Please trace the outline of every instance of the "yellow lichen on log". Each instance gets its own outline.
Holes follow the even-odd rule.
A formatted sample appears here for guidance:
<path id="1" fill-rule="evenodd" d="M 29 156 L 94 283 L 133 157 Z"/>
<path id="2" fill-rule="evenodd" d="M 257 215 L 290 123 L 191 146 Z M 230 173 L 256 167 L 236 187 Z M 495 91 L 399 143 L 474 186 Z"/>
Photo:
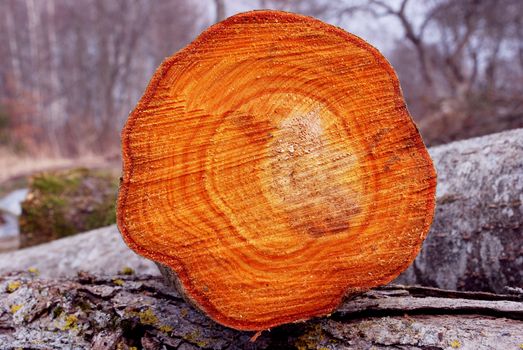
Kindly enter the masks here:
<path id="1" fill-rule="evenodd" d="M 144 95 L 130 116 L 122 134 L 124 170 L 118 205 L 118 225 L 127 244 L 138 253 L 170 268 L 176 275 L 184 295 L 216 321 L 237 329 L 259 330 L 332 312 L 345 295 L 388 283 L 411 263 L 428 231 L 433 217 L 436 178 L 431 160 L 414 123 L 408 114 L 394 70 L 378 51 L 358 37 L 309 17 L 274 11 L 255 11 L 234 16 L 211 27 L 187 47 L 165 61 L 154 75 Z"/>

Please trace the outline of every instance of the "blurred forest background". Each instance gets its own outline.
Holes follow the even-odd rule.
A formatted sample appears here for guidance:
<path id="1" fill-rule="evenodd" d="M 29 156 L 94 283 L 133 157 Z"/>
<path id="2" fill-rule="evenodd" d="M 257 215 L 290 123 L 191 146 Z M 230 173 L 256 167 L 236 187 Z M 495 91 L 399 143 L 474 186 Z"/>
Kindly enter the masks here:
<path id="1" fill-rule="evenodd" d="M 408 106 L 429 146 L 455 140 L 523 126 L 523 0 L 427 0 L 421 1 L 391 0 L 205 0 L 201 1 L 187 0 L 0 0 L 0 153 L 2 157 L 67 158 L 90 156 L 119 160 L 120 131 L 128 114 L 140 97 L 152 73 L 165 57 L 169 56 L 192 40 L 206 27 L 235 13 L 260 8 L 280 9 L 313 16 L 357 34 L 379 48 L 392 64 L 398 73 Z"/>

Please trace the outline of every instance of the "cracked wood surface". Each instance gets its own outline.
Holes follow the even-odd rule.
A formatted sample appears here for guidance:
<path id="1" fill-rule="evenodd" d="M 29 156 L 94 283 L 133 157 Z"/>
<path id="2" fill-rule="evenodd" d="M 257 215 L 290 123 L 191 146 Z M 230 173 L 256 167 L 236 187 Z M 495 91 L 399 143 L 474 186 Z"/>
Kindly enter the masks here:
<path id="1" fill-rule="evenodd" d="M 0 278 L 0 349 L 24 348 L 29 349 L 130 349 L 134 347 L 148 349 L 355 349 L 519 349 L 523 344 L 523 295 L 503 295 L 449 291 L 431 288 L 391 286 L 367 292 L 344 302 L 336 312 L 327 317 L 314 319 L 307 322 L 284 325 L 261 333 L 256 340 L 252 341 L 254 333 L 238 331 L 217 324 L 186 303 L 180 295 L 165 286 L 158 277 L 117 275 L 112 278 L 102 278 L 83 273 L 74 278 L 54 280 L 41 280 L 31 273 L 17 273 Z"/>

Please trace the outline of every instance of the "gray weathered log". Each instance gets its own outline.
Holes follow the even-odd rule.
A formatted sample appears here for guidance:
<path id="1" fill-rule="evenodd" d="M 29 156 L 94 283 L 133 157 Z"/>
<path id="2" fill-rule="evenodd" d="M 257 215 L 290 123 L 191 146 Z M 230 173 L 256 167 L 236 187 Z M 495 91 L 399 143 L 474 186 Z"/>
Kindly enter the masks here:
<path id="1" fill-rule="evenodd" d="M 136 276 L 119 276 L 103 278 L 81 273 L 77 278 L 54 280 L 36 279 L 26 272 L 0 277 L 0 349 L 24 348 L 39 349 L 128 349 L 132 347 L 148 349 L 265 349 L 269 348 L 330 349 L 519 349 L 523 343 L 523 295 L 501 295 L 445 291 L 431 288 L 392 286 L 371 291 L 343 303 L 338 311 L 327 317 L 279 327 L 263 332 L 255 341 L 251 341 L 252 332 L 240 332 L 220 326 L 191 307 L 174 291 L 166 287 L 158 277 Z"/>
<path id="2" fill-rule="evenodd" d="M 504 292 L 507 287 L 523 287 L 523 128 L 486 136 L 448 144 L 430 149 L 430 153 L 434 160 L 438 174 L 436 215 L 430 233 L 413 265 L 395 281 L 399 284 L 419 284 L 447 289 Z"/>
<path id="3" fill-rule="evenodd" d="M 506 287 L 523 287 L 523 281 L 523 162 L 523 128 L 483 137 L 457 142 L 429 149 L 438 171 L 437 208 L 432 229 L 416 262 L 396 282 L 405 284 L 419 284 L 449 289 L 494 291 L 503 293 Z M 103 273 L 112 274 L 128 265 L 140 273 L 158 273 L 153 263 L 137 256 L 124 245 L 115 227 L 111 226 L 102 229 L 27 249 L 0 255 L 0 274 L 15 270 L 25 270 L 30 267 L 38 267 L 43 277 L 71 276 L 81 269 L 97 274 Z"/>
<path id="4" fill-rule="evenodd" d="M 0 275 L 15 271 L 26 271 L 30 269 L 38 269 L 41 278 L 49 278 L 73 276 L 80 271 L 86 271 L 93 274 L 102 275 L 112 275 L 129 268 L 140 274 L 160 274 L 153 262 L 139 256 L 127 247 L 123 241 L 115 225 L 113 225 L 77 235 L 13 252 L 0 254 Z"/>

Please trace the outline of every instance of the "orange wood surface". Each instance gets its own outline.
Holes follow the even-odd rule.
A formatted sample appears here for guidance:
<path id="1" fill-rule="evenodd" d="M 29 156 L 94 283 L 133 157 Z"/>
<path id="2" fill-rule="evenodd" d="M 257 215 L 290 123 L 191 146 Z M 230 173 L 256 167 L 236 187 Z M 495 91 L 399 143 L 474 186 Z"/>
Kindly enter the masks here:
<path id="1" fill-rule="evenodd" d="M 127 244 L 139 254 L 168 266 L 176 273 L 186 296 L 209 316 L 222 324 L 238 329 L 259 330 L 332 312 L 344 296 L 389 282 L 412 263 L 429 229 L 434 212 L 436 177 L 432 162 L 417 130 L 406 109 L 394 70 L 377 50 L 359 38 L 313 18 L 276 11 L 255 11 L 234 16 L 209 28 L 187 47 L 166 60 L 155 73 L 144 95 L 130 116 L 122 134 L 124 170 L 118 205 L 118 225 Z"/>

